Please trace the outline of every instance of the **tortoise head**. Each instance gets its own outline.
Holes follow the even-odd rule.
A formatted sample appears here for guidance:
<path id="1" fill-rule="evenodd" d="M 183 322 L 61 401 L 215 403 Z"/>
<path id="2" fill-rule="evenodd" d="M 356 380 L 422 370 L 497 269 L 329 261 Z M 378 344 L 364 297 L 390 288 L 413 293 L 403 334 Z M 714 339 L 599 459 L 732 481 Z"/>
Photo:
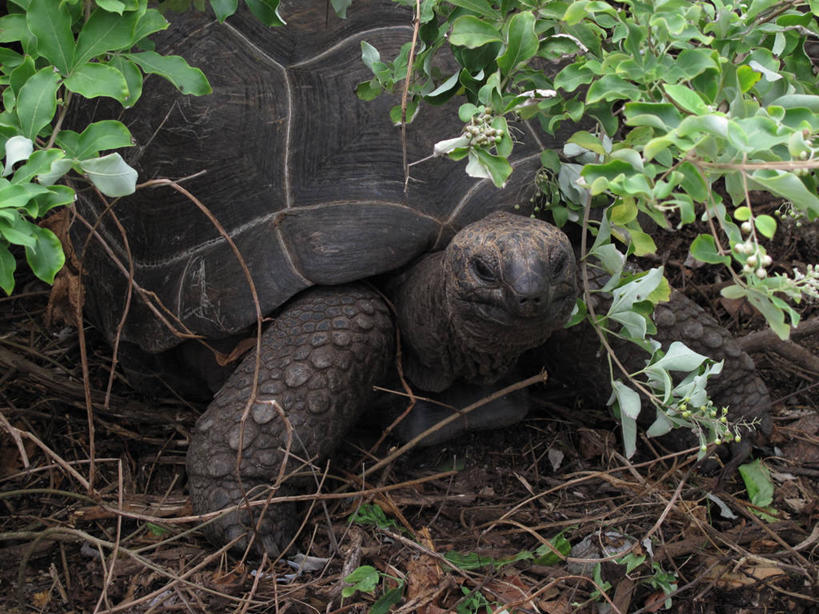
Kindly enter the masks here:
<path id="1" fill-rule="evenodd" d="M 475 349 L 514 348 L 526 349 L 543 343 L 552 331 L 564 324 L 572 311 L 577 294 L 575 257 L 569 239 L 559 229 L 544 221 L 498 211 L 467 226 L 457 233 L 447 248 L 444 257 L 447 302 L 451 320 L 461 336 Z"/>

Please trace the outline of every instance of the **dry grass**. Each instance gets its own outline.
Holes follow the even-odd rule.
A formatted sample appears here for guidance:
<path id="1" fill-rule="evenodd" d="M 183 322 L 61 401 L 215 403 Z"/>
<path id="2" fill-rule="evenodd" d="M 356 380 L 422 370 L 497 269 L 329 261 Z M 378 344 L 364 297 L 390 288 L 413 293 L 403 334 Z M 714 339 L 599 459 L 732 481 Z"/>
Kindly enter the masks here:
<path id="1" fill-rule="evenodd" d="M 294 551 L 279 560 L 240 561 L 203 541 L 185 493 L 184 460 L 189 430 L 201 409 L 174 399 L 144 399 L 118 377 L 106 401 L 111 350 L 89 330 L 86 362 L 93 417 L 93 464 L 80 347 L 74 328 L 48 329 L 42 324 L 47 290 L 32 282 L 12 299 L 1 299 L 0 354 L 0 506 L 0 610 L 7 612 L 367 612 L 375 597 L 360 593 L 341 600 L 342 578 L 364 563 L 389 576 L 375 596 L 404 581 L 404 599 L 393 612 L 455 612 L 466 594 L 479 591 L 497 612 L 592 612 L 605 602 L 612 612 L 653 612 L 663 608 L 664 593 L 650 582 L 652 560 L 673 577 L 672 612 L 815 612 L 819 604 L 819 496 L 819 374 L 770 345 L 756 349 L 755 359 L 775 398 L 773 442 L 757 451 L 774 474 L 776 521 L 761 521 L 736 475 L 718 483 L 695 464 L 691 453 L 668 453 L 647 440 L 631 464 L 620 456 L 616 426 L 601 408 L 583 408 L 560 390 L 537 390 L 541 408 L 521 426 L 505 431 L 470 435 L 437 450 L 412 450 L 362 480 L 361 468 L 379 460 L 362 452 L 371 433 L 356 433 L 334 461 L 297 542 L 301 552 L 327 560 L 300 574 L 285 560 L 296 560 Z M 562 531 L 572 544 L 622 542 L 649 561 L 630 573 L 595 547 L 549 567 L 531 559 L 467 570 L 450 567 L 442 555 L 455 551 L 499 560 L 535 550 Z M 740 336 L 762 324 L 735 305 L 722 305 L 703 279 L 682 279 L 692 292 L 710 299 L 718 316 Z M 346 518 L 364 503 L 377 503 L 396 524 L 388 527 L 350 525 Z M 783 240 L 777 262 L 816 261 L 816 247 L 797 243 Z M 819 351 L 816 333 L 800 338 L 800 348 L 815 357 Z M 724 518 L 708 494 L 716 494 L 737 517 Z M 602 581 L 611 585 L 605 597 L 594 596 Z M 588 561 L 602 564 L 596 580 Z"/>

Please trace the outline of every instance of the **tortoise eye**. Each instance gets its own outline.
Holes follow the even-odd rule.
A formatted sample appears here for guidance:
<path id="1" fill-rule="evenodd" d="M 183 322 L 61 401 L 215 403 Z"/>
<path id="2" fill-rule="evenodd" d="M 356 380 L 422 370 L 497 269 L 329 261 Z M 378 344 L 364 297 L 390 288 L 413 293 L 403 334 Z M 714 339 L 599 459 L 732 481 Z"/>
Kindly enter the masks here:
<path id="1" fill-rule="evenodd" d="M 490 267 L 486 263 L 477 258 L 472 261 L 472 268 L 476 276 L 481 280 L 485 282 L 496 282 L 496 276 Z"/>

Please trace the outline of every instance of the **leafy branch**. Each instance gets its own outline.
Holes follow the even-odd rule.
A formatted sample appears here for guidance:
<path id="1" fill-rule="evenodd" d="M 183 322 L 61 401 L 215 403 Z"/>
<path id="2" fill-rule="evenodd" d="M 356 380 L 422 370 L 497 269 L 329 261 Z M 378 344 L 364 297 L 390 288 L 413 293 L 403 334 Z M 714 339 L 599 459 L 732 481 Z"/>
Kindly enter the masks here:
<path id="1" fill-rule="evenodd" d="M 78 131 L 62 128 L 71 106 L 86 99 L 111 98 L 126 108 L 134 105 L 141 95 L 146 74 L 165 78 L 184 94 L 203 95 L 212 91 L 204 74 L 179 56 L 156 53 L 150 37 L 170 25 L 158 9 L 148 7 L 148 0 L 9 0 L 8 14 L 0 17 L 0 93 L 4 110 L 0 113 L 0 154 L 4 159 L 0 188 L 0 286 L 8 295 L 14 290 L 16 261 L 9 247 L 16 244 L 24 248 L 27 261 L 36 276 L 50 284 L 64 263 L 63 249 L 54 233 L 35 224 L 53 208 L 72 205 L 77 196 L 72 186 L 58 184 L 72 171 L 79 180 L 92 183 L 105 196 L 118 197 L 133 193 L 136 187 L 137 174 L 118 153 L 103 153 L 133 145 L 128 127 L 116 120 L 94 122 Z M 277 12 L 278 0 L 245 0 L 250 10 L 266 25 L 279 25 L 283 23 Z M 237 0 L 211 0 L 211 6 L 221 21 L 237 10 Z"/>
<path id="2" fill-rule="evenodd" d="M 631 374 L 612 356 L 612 403 L 623 418 L 627 452 L 633 451 L 634 421 L 640 410 L 639 391 L 660 410 L 651 435 L 682 424 L 698 433 L 702 444 L 739 438 L 704 394 L 705 380 L 722 367 L 676 345 L 664 353 L 653 341 L 652 308 L 669 297 L 661 268 L 634 276 L 625 265 L 627 257 L 654 254 L 657 246 L 642 225 L 645 218 L 667 230 L 703 220 L 709 228 L 690 244 L 690 255 L 698 261 L 725 266 L 733 282 L 721 291 L 728 298 L 747 298 L 782 339 L 800 320 L 794 305 L 815 297 L 819 276 L 815 265 L 791 275 L 768 272 L 773 263 L 767 247 L 778 231 L 777 217 L 756 210 L 750 192 L 764 190 L 783 202 L 786 213 L 811 222 L 819 215 L 817 191 L 819 98 L 813 63 L 805 51 L 807 40 L 819 37 L 818 2 L 759 0 L 749 2 L 662 0 L 610 2 L 599 0 L 552 1 L 424 0 L 420 5 L 420 28 L 411 73 L 407 75 L 407 46 L 393 62 L 383 61 L 375 48 L 363 42 L 364 59 L 375 76 L 358 87 L 359 96 L 368 100 L 404 81 L 413 115 L 424 121 L 420 106 L 458 99 L 463 131 L 437 143 L 433 154 L 466 161 L 466 172 L 503 187 L 511 174 L 514 143 L 508 128 L 516 122 L 530 122 L 551 135 L 564 121 L 582 125 L 561 149 L 543 151 L 536 184 L 541 189 L 540 206 L 560 225 L 576 221 L 595 237 L 583 261 L 609 278 L 599 290 L 587 286 L 571 325 L 587 318 L 604 341 L 612 335 L 637 344 L 649 354 L 645 368 Z M 596 315 L 588 298 L 596 292 L 610 297 L 608 312 Z M 668 373 L 681 372 L 675 381 Z"/>

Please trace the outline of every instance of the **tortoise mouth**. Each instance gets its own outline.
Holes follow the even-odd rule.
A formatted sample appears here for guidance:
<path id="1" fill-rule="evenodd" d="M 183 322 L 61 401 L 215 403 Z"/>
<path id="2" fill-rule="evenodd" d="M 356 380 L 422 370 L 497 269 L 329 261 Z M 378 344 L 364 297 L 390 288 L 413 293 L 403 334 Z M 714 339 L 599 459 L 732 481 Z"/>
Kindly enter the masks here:
<path id="1" fill-rule="evenodd" d="M 537 325 L 555 328 L 563 325 L 574 305 L 575 293 L 571 291 L 560 292 L 560 293 L 536 311 L 530 312 L 511 311 L 506 303 L 499 303 L 484 301 L 472 301 L 471 305 L 477 317 L 485 321 L 505 327 L 511 327 Z"/>

